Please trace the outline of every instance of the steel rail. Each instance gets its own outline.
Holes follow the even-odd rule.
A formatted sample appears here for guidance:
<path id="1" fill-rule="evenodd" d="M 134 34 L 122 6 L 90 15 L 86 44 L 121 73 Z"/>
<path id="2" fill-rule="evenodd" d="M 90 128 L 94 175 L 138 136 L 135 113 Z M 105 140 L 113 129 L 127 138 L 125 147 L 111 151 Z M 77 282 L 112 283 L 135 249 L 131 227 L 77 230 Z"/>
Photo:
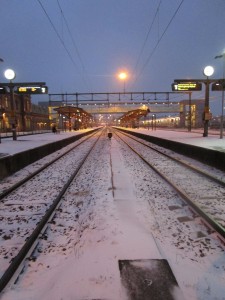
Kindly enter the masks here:
<path id="1" fill-rule="evenodd" d="M 219 224 L 219 223 L 214 220 L 205 212 L 194 202 L 191 199 L 188 195 L 184 192 L 166 176 L 162 173 L 150 163 L 139 153 L 131 146 L 116 133 L 115 133 L 117 137 L 121 139 L 134 153 L 152 169 L 162 178 L 174 188 L 174 189 L 185 201 L 206 223 L 207 226 L 213 229 L 217 233 L 220 235 L 220 238 L 223 242 L 225 238 L 225 228 Z"/>
<path id="2" fill-rule="evenodd" d="M 15 184 L 13 185 L 9 188 L 0 193 L 0 200 L 1 200 L 8 195 L 20 187 L 25 183 L 27 182 L 35 176 L 60 159 L 64 156 L 66 155 L 85 142 L 96 134 L 98 133 L 98 131 L 87 136 L 84 140 L 80 142 L 70 149 L 58 156 L 54 159 L 38 169 L 23 179 L 19 181 Z"/>
<path id="3" fill-rule="evenodd" d="M 6 270 L 0 279 L 0 294 L 12 278 L 16 271 L 22 263 L 26 257 L 34 243 L 38 238 L 43 229 L 46 225 L 51 217 L 55 212 L 55 210 L 59 204 L 62 199 L 63 196 L 69 187 L 72 182 L 75 178 L 87 159 L 94 148 L 99 139 L 103 132 L 103 130 L 88 152 L 85 156 L 81 161 L 76 169 L 70 177 L 53 202 L 32 233 L 27 239 L 26 241 L 18 253 L 13 259 L 11 263 Z"/>
<path id="4" fill-rule="evenodd" d="M 204 176 L 221 185 L 225 187 L 225 181 L 223 181 L 204 171 L 198 168 L 191 164 L 186 163 L 184 160 L 181 160 L 167 154 L 159 150 L 136 139 L 132 136 L 122 131 L 119 131 L 121 134 L 126 136 L 135 141 L 160 154 L 190 169 Z M 115 132 L 115 129 L 114 130 Z"/>

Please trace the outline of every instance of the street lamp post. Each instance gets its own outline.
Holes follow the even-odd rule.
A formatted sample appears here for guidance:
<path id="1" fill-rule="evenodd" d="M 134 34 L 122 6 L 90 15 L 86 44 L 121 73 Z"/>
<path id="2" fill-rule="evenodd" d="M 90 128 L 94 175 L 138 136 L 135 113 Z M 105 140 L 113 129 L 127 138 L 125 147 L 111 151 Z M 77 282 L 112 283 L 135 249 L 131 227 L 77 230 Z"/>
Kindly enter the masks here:
<path id="1" fill-rule="evenodd" d="M 188 131 L 191 132 L 192 128 L 192 111 L 191 98 L 192 92 L 189 91 L 188 93 L 189 95 L 189 118 Z"/>
<path id="2" fill-rule="evenodd" d="M 213 67 L 209 66 L 207 66 L 206 68 L 205 66 L 203 73 L 207 78 L 206 82 L 205 83 L 205 99 L 204 116 L 204 128 L 203 137 L 207 137 L 208 135 L 208 128 L 210 116 L 209 115 L 210 111 L 209 106 L 209 86 L 210 84 L 209 77 L 213 75 L 214 71 Z"/>
<path id="3" fill-rule="evenodd" d="M 225 85 L 224 87 L 225 73 L 225 53 L 221 54 L 223 55 L 219 55 L 215 57 L 215 59 L 219 58 L 223 58 L 223 74 L 222 91 L 222 105 L 221 114 L 220 131 L 220 139 L 223 139 L 223 128 L 224 112 L 224 91 Z"/>
<path id="4" fill-rule="evenodd" d="M 5 78 L 9 80 L 10 82 L 8 86 L 9 86 L 10 92 L 10 96 L 11 114 L 11 124 L 12 130 L 13 140 L 17 140 L 16 127 L 17 122 L 15 114 L 14 97 L 14 86 L 12 82 L 12 81 L 16 76 L 15 71 L 11 69 L 7 69 L 4 73 Z"/>
<path id="5" fill-rule="evenodd" d="M 4 62 L 5 61 L 1 58 L 0 57 L 0 62 Z M 1 142 L 1 130 L 0 132 L 0 144 Z"/>
<path id="6" fill-rule="evenodd" d="M 124 84 L 123 92 L 125 93 L 125 81 L 127 77 L 127 73 L 125 72 L 121 72 L 118 76 L 120 80 L 122 80 Z"/>

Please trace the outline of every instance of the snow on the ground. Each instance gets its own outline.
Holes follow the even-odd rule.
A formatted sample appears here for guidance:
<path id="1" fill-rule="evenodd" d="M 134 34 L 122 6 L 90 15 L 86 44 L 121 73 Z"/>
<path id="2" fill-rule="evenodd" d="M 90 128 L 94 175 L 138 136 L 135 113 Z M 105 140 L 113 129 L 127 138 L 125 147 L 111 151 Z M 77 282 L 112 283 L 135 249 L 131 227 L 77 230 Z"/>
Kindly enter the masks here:
<path id="1" fill-rule="evenodd" d="M 225 299 L 224 276 L 225 257 L 224 252 L 217 252 L 213 255 L 209 255 L 206 261 L 189 253 L 186 257 L 181 250 L 174 253 L 174 249 L 165 233 L 165 239 L 155 238 L 150 230 L 156 225 L 147 202 L 137 198 L 138 194 L 136 188 L 139 178 L 134 179 L 126 165 L 122 154 L 115 140 L 113 138 L 102 150 L 99 156 L 97 173 L 92 172 L 94 166 L 90 167 L 90 172 L 81 175 L 74 188 L 68 193 L 67 202 L 62 208 L 66 218 L 61 220 L 62 234 L 54 234 L 53 224 L 49 232 L 50 236 L 49 240 L 41 242 L 42 255 L 38 256 L 36 261 L 30 262 L 26 272 L 20 279 L 20 287 L 16 286 L 2 295 L 0 300 L 71 300 L 109 299 L 114 300 L 128 300 L 126 293 L 121 284 L 118 263 L 118 259 L 143 259 L 160 258 L 171 255 L 172 268 L 184 292 L 188 292 L 184 299 L 193 300 L 220 300 Z M 182 133 L 163 131 L 158 131 L 151 134 L 178 140 L 214 147 L 216 142 L 225 149 L 225 142 L 217 137 L 211 137 L 204 138 L 194 133 Z M 73 210 L 74 201 L 79 216 L 78 221 L 69 220 L 70 227 L 66 230 L 67 214 L 76 214 Z M 113 183 L 111 179 L 109 155 L 111 155 L 112 165 Z M 46 134 L 45 139 L 49 135 L 55 138 L 62 138 L 63 134 L 58 135 Z M 153 188 L 160 189 L 160 183 Z M 74 229 L 78 222 L 80 228 Z M 88 198 L 88 203 L 84 204 L 84 200 Z M 15 149 L 18 142 L 14 141 Z M 178 300 L 182 299 L 177 296 Z"/>
<path id="2" fill-rule="evenodd" d="M 137 129 L 132 129 L 126 128 L 126 130 L 129 130 L 144 134 L 162 138 L 165 139 L 171 140 L 183 143 L 211 149 L 225 152 L 225 134 L 222 140 L 220 136 L 218 131 L 216 135 L 214 131 L 212 135 L 209 131 L 209 133 L 207 137 L 203 137 L 202 132 L 202 130 L 193 130 L 192 132 L 175 130 L 161 130 L 141 129 L 143 128 Z"/>
<path id="3" fill-rule="evenodd" d="M 89 131 L 91 129 L 85 129 L 83 130 L 67 132 L 62 132 L 59 134 L 47 133 L 31 135 L 25 135 L 17 136 L 17 140 L 13 140 L 12 137 L 4 138 L 1 139 L 0 148 L 0 157 L 2 153 L 3 154 L 7 154 L 11 155 L 31 149 L 42 146 L 43 145 L 54 142 L 71 137 L 71 135 L 78 135 L 85 132 Z"/>
<path id="4" fill-rule="evenodd" d="M 116 146 L 112 147 L 112 169 L 114 181 L 112 186 L 110 168 L 110 154 L 111 144 L 107 143 L 98 163 L 99 169 L 94 174 L 90 166 L 90 174 L 81 174 L 77 187 L 72 189 L 68 198 L 69 206 L 64 210 L 70 209 L 75 193 L 77 197 L 76 204 L 85 201 L 90 197 L 90 203 L 86 204 L 80 204 L 83 208 L 79 212 L 79 219 L 80 229 L 68 238 L 72 240 L 72 245 L 68 248 L 68 240 L 65 240 L 66 232 L 61 236 L 55 237 L 60 248 L 53 249 L 45 255 L 38 257 L 36 262 L 31 262 L 26 275 L 21 280 L 22 287 L 14 289 L 3 295 L 2 300 L 15 299 L 20 300 L 56 299 L 54 300 L 69 299 L 77 300 L 86 299 L 110 299 L 114 300 L 127 299 L 126 293 L 121 284 L 118 263 L 118 259 L 136 259 L 161 258 L 160 254 L 149 229 L 145 222 L 136 216 L 141 214 L 133 188 L 129 174 L 123 164 L 123 159 Z M 92 185 L 88 186 L 88 180 L 92 180 Z M 78 224 L 71 224 L 72 228 Z M 97 167 L 95 162 L 93 168 Z M 92 179 L 93 174 L 96 180 Z M 81 182 L 85 180 L 86 184 Z"/>
<path id="5" fill-rule="evenodd" d="M 203 137 L 201 132 L 193 131 L 193 132 L 169 130 L 155 130 L 147 129 L 139 128 L 141 129 L 136 129 L 124 128 L 127 130 L 136 131 L 136 132 L 154 136 L 176 141 L 189 144 L 195 145 L 201 147 L 209 148 L 220 151 L 225 151 L 225 135 L 223 139 L 219 139 L 219 131 L 217 135 L 209 133 L 208 137 Z M 45 144 L 60 140 L 66 138 L 71 137 L 71 135 L 76 135 L 90 130 L 89 128 L 84 130 L 75 131 L 67 132 L 62 132 L 59 134 L 48 133 L 24 136 L 18 136 L 17 141 L 13 141 L 12 138 L 2 138 L 0 145 L 0 154 L 8 154 L 13 155 L 13 154 L 37 147 Z"/>

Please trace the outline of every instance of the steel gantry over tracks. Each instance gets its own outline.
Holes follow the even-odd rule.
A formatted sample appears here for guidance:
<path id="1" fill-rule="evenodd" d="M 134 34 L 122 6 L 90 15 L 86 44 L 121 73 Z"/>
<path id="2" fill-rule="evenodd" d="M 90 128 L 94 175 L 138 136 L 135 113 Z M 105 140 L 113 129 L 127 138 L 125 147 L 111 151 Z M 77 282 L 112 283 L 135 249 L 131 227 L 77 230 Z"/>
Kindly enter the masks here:
<path id="1" fill-rule="evenodd" d="M 73 93 L 53 94 L 49 94 L 49 107 L 68 106 L 70 105 L 78 107 L 84 106 L 86 111 L 91 114 L 124 114 L 131 110 L 140 109 L 142 105 L 146 106 L 150 109 L 152 113 L 164 113 L 179 112 L 179 107 L 180 101 L 185 100 L 189 100 L 191 103 L 191 92 L 182 92 L 127 92 L 123 93 L 117 92 L 110 93 L 106 92 L 92 93 Z"/>
<path id="2" fill-rule="evenodd" d="M 49 94 L 49 102 L 60 101 L 69 104 L 73 104 L 77 106 L 81 103 L 90 102 L 104 102 L 109 103 L 114 102 L 133 101 L 141 102 L 139 101 L 153 103 L 162 101 L 167 102 L 172 101 L 171 96 L 174 97 L 174 94 L 178 94 L 181 96 L 182 94 L 191 95 L 191 91 L 182 91 L 184 92 L 178 91 L 180 92 L 123 92 L 125 93 L 117 92 L 113 92 L 79 93 L 69 93 L 53 94 Z"/>

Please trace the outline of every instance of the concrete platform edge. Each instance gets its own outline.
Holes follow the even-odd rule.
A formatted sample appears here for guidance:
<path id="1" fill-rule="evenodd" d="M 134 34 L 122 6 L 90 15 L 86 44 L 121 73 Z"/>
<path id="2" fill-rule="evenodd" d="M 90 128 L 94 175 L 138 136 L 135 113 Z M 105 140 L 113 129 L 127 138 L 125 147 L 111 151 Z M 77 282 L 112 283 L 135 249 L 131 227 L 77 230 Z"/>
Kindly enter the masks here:
<path id="1" fill-rule="evenodd" d="M 225 171 L 225 153 L 223 152 L 218 151 L 201 147 L 170 140 L 157 137 L 148 135 L 141 133 L 125 130 L 126 129 L 116 128 L 118 129 L 125 132 L 133 135 L 147 141 L 155 144 L 159 146 L 164 147 L 178 153 L 197 160 L 208 165 L 216 168 L 220 170 Z"/>
<path id="2" fill-rule="evenodd" d="M 42 146 L 18 153 L 0 158 L 0 180 L 18 171 L 28 165 L 54 152 L 72 143 L 86 135 L 88 135 L 99 129 L 95 129 L 87 132 L 76 135 L 73 136 L 59 141 L 49 143 Z"/>

